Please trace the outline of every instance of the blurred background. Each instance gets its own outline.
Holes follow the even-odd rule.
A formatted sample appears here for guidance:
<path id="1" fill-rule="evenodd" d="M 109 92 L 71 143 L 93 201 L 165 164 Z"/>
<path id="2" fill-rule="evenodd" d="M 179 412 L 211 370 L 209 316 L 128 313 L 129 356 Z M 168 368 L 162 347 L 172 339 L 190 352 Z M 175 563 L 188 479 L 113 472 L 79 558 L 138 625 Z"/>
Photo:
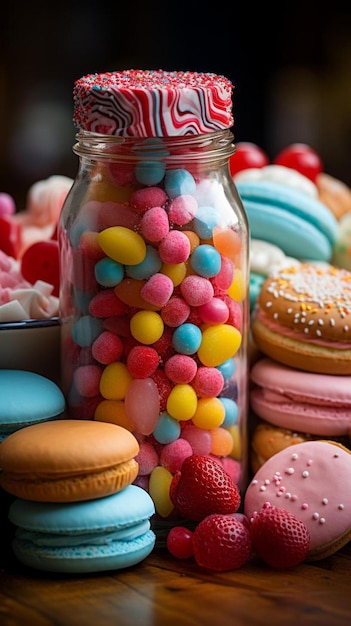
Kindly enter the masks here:
<path id="1" fill-rule="evenodd" d="M 272 158 L 289 143 L 306 142 L 320 154 L 326 172 L 351 185 L 351 11 L 349 2 L 334 2 L 325 12 L 319 3 L 295 1 L 279 11 L 246 9 L 225 2 L 210 5 L 210 14 L 204 3 L 179 0 L 175 3 L 142 0 L 116 1 L 111 5 L 106 3 L 61 0 L 58 4 L 32 0 L 26 3 L 7 3 L 1 9 L 0 29 L 0 191 L 13 195 L 18 210 L 24 208 L 26 193 L 31 184 L 56 173 L 74 178 L 78 163 L 72 149 L 76 130 L 72 122 L 73 108 L 72 90 L 74 81 L 85 74 L 131 68 L 200 71 L 226 75 L 234 84 L 234 133 L 236 142 L 249 141 L 258 144 Z"/>

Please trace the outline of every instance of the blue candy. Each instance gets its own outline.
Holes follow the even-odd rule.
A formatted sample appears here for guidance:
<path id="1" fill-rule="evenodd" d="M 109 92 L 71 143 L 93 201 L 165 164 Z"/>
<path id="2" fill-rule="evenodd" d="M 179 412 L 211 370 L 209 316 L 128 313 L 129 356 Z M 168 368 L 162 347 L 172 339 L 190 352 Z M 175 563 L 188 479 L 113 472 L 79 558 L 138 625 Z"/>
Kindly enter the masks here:
<path id="1" fill-rule="evenodd" d="M 97 282 L 101 285 L 107 287 L 113 287 L 120 283 L 124 276 L 124 269 L 122 264 L 114 260 L 109 257 L 104 257 L 98 261 L 95 265 L 94 271 Z"/>
<path id="2" fill-rule="evenodd" d="M 200 275 L 207 278 L 216 276 L 219 272 L 221 268 L 221 256 L 219 252 L 212 246 L 207 244 L 203 244 L 198 246 L 193 252 L 190 259 L 190 264 L 193 269 Z"/>
<path id="3" fill-rule="evenodd" d="M 146 254 L 144 259 L 141 263 L 134 265 L 125 265 L 126 272 L 129 276 L 135 279 L 141 280 L 150 278 L 153 274 L 158 273 L 162 265 L 162 261 L 158 253 L 157 249 L 147 244 L 146 249 Z"/>
<path id="4" fill-rule="evenodd" d="M 165 177 L 165 188 L 166 192 L 170 198 L 174 198 L 181 195 L 193 195 L 196 190 L 196 184 L 194 179 L 190 172 L 184 169 L 178 169 L 174 170 L 168 170 Z"/>
<path id="5" fill-rule="evenodd" d="M 180 435 L 181 429 L 179 421 L 170 416 L 167 412 L 162 412 L 159 416 L 157 425 L 152 434 L 157 441 L 162 444 L 167 444 L 172 442 L 178 439 Z"/>
<path id="6" fill-rule="evenodd" d="M 212 207 L 206 206 L 199 206 L 195 217 L 193 221 L 194 225 L 194 229 L 197 235 L 202 239 L 206 240 L 212 238 L 212 233 L 213 229 L 219 222 L 219 215 L 217 211 Z"/>
<path id="7" fill-rule="evenodd" d="M 162 181 L 165 173 L 165 164 L 161 161 L 140 161 L 136 166 L 135 170 L 135 174 L 137 181 L 147 186 L 150 186 L 158 184 Z"/>
<path id="8" fill-rule="evenodd" d="M 239 412 L 237 403 L 231 399 L 226 397 L 220 397 L 218 398 L 224 407 L 225 411 L 225 417 L 223 422 L 221 426 L 225 428 L 228 428 L 236 424 L 238 417 Z"/>
<path id="9" fill-rule="evenodd" d="M 195 353 L 200 346 L 202 339 L 202 333 L 199 327 L 190 323 L 186 323 L 176 328 L 173 334 L 172 342 L 175 349 L 178 353 L 182 354 L 191 355 Z"/>

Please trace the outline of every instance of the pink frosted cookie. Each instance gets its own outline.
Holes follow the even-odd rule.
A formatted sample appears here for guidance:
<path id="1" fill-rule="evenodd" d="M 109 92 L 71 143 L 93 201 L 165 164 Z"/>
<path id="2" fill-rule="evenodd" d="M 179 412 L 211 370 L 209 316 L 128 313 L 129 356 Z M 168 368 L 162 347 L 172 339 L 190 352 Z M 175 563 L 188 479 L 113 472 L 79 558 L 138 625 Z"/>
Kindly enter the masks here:
<path id="1" fill-rule="evenodd" d="M 251 369 L 250 376 L 252 385 L 250 391 L 250 401 L 251 407 L 256 415 L 270 423 L 277 426 L 314 435 L 331 437 L 348 435 L 351 430 L 351 376 L 342 376 L 304 372 L 279 363 L 267 358 L 262 358 L 255 363 Z"/>
<path id="2" fill-rule="evenodd" d="M 260 510 L 265 502 L 269 502 L 273 505 L 290 512 L 305 523 L 310 533 L 310 548 L 307 560 L 311 561 L 321 559 L 331 555 L 348 543 L 351 537 L 351 452 L 340 444 L 329 441 L 317 441 L 304 442 L 288 447 L 267 460 L 257 472 L 247 488 L 244 500 L 244 512 L 250 519 L 255 512 Z"/>

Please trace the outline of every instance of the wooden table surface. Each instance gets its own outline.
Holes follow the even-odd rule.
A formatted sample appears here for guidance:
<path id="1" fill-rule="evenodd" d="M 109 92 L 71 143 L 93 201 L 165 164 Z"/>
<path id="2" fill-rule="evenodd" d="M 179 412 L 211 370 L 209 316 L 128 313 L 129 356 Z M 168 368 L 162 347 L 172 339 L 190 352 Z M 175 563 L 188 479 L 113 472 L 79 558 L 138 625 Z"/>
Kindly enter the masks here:
<path id="1" fill-rule="evenodd" d="M 0 626 L 230 626 L 273 625 L 286 626 L 295 625 L 336 626 L 351 623 L 351 543 L 332 556 L 322 561 L 301 565 L 291 570 L 282 572 L 276 571 L 253 559 L 242 568 L 224 573 L 216 573 L 198 567 L 193 560 L 182 561 L 174 559 L 162 548 L 155 549 L 147 559 L 137 565 L 127 569 L 91 575 L 69 577 L 30 570 L 20 565 L 9 553 L 9 541 L 3 547 L 0 574 Z"/>

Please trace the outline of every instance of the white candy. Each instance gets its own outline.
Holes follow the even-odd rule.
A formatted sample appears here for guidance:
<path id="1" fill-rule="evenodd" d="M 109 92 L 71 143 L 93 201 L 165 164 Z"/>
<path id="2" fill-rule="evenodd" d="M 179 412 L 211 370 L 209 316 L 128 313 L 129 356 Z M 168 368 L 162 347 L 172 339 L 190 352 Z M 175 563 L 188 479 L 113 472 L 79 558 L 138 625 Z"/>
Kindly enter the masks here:
<path id="1" fill-rule="evenodd" d="M 242 170 L 233 176 L 234 183 L 238 181 L 244 181 L 266 180 L 286 185 L 305 193 L 312 197 L 317 198 L 318 196 L 318 190 L 316 185 L 309 179 L 294 169 L 283 166 L 270 164 L 261 168 L 250 168 Z"/>
<path id="2" fill-rule="evenodd" d="M 282 249 L 272 243 L 258 239 L 251 239 L 250 258 L 250 270 L 257 273 L 267 276 L 281 267 L 287 267 L 293 265 L 298 265 L 300 262 L 296 259 L 286 256 Z"/>

